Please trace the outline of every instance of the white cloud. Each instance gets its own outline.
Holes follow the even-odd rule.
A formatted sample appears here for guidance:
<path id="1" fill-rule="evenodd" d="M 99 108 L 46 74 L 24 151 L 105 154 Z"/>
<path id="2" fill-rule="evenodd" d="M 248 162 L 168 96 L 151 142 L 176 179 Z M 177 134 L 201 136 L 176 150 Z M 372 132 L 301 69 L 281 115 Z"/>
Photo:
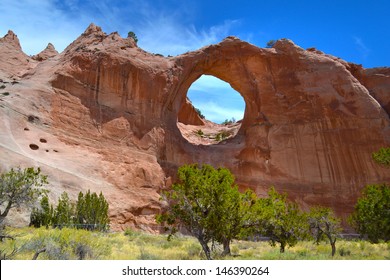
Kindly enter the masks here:
<path id="1" fill-rule="evenodd" d="M 99 0 L 95 1 L 89 0 L 82 1 L 72 0 L 42 0 L 38 1 L 32 0 L 2 0 L 0 7 L 1 21 L 0 36 L 4 36 L 10 28 L 19 36 L 23 50 L 28 54 L 35 54 L 44 49 L 49 42 L 53 43 L 57 50 L 61 51 L 81 34 L 92 21 L 102 27 L 103 31 L 110 33 L 118 30 L 122 36 L 127 36 L 127 32 L 131 30 L 137 34 L 139 40 L 138 45 L 147 51 L 167 55 L 176 55 L 187 51 L 194 50 L 209 44 L 216 43 L 228 35 L 229 30 L 239 21 L 228 20 L 217 25 L 198 30 L 189 20 L 195 15 L 186 2 L 178 2 L 170 6 L 164 3 L 159 6 L 154 1 L 117 1 Z"/>
<path id="2" fill-rule="evenodd" d="M 232 25 L 234 25 L 235 21 L 226 21 L 219 25 L 210 27 L 206 30 L 197 30 L 194 25 L 186 26 L 181 24 L 173 17 L 161 14 L 152 19 L 148 19 L 146 23 L 138 27 L 140 36 L 139 36 L 139 46 L 148 51 L 168 55 L 177 55 L 188 51 L 195 50 L 208 45 L 218 42 L 228 35 L 228 32 Z"/>
<path id="3" fill-rule="evenodd" d="M 356 46 L 358 50 L 363 58 L 364 59 L 366 59 L 368 56 L 370 52 L 370 50 L 363 41 L 363 39 L 359 37 L 355 36 L 354 35 L 353 39 Z"/>
<path id="4" fill-rule="evenodd" d="M 203 75 L 191 85 L 191 90 L 200 91 L 211 91 L 217 89 L 226 89 L 228 90 L 232 89 L 230 85 L 230 84 L 210 75 Z"/>
<path id="5" fill-rule="evenodd" d="M 53 0 L 43 0 L 39 1 L 29 0 L 3 0 L 0 6 L 0 11 L 2 23 L 0 27 L 0 36 L 4 36 L 8 30 L 13 30 L 18 36 L 23 50 L 28 54 L 35 54 L 44 49 L 49 42 L 53 43 L 57 49 L 62 50 L 75 39 L 86 27 L 80 26 L 77 22 L 70 19 L 60 10 L 56 6 Z"/>
<path id="6" fill-rule="evenodd" d="M 218 104 L 214 102 L 207 102 L 205 103 L 198 103 L 196 107 L 201 110 L 202 114 L 206 116 L 206 119 L 210 120 L 216 123 L 221 123 L 227 119 L 236 118 L 234 119 L 239 120 L 243 118 L 244 111 L 236 108 L 228 107 L 223 107 Z"/>

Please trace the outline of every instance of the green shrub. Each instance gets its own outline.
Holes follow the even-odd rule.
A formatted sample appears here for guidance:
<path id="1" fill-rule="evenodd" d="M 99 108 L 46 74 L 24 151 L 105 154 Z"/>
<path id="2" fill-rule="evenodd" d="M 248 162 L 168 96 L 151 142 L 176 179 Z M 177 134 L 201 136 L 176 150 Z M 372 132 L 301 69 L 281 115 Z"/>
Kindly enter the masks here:
<path id="1" fill-rule="evenodd" d="M 378 163 L 386 166 L 390 166 L 390 147 L 385 147 L 387 148 L 381 148 L 378 152 L 374 152 L 372 155 L 372 157 L 374 160 L 374 161 Z"/>
<path id="2" fill-rule="evenodd" d="M 109 206 L 102 193 L 98 196 L 96 193 L 92 193 L 88 190 L 85 196 L 81 191 L 78 196 L 78 199 L 75 203 L 70 200 L 66 192 L 62 193 L 55 209 L 49 204 L 48 197 L 44 196 L 41 200 L 40 209 L 34 208 L 31 214 L 31 219 L 30 224 L 35 227 L 46 226 L 46 227 L 50 226 L 62 228 L 63 227 L 75 227 L 80 229 L 95 230 L 107 230 L 109 226 L 108 208 Z"/>
<path id="3" fill-rule="evenodd" d="M 204 134 L 204 132 L 200 129 L 196 131 L 196 134 L 200 137 L 202 137 Z"/>
<path id="4" fill-rule="evenodd" d="M 9 172 L 0 175 L 0 205 L 2 206 L 0 210 L 0 225 L 1 225 L 11 209 L 15 208 L 19 208 L 22 206 L 32 207 L 38 200 L 41 195 L 47 193 L 47 190 L 42 189 L 41 187 L 48 183 L 47 180 L 47 176 L 42 175 L 40 168 L 35 169 L 32 167 L 23 169 L 19 168 L 15 169 L 11 168 Z"/>
<path id="5" fill-rule="evenodd" d="M 133 31 L 129 31 L 128 34 L 128 38 L 132 38 L 136 44 L 138 41 L 138 39 L 136 35 Z"/>
<path id="6" fill-rule="evenodd" d="M 363 191 L 362 196 L 358 200 L 355 206 L 355 209 L 350 218 L 350 222 L 357 232 L 363 235 L 366 235 L 371 242 L 376 243 L 380 242 L 381 240 L 388 241 L 390 240 L 390 186 L 385 184 L 380 185 L 367 185 Z"/>

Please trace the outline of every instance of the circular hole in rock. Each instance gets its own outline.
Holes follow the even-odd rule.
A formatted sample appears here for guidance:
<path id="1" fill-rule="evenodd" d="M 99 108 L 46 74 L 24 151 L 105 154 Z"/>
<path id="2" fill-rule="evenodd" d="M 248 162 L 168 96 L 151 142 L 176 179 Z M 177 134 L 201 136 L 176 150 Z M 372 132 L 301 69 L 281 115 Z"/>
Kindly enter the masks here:
<path id="1" fill-rule="evenodd" d="M 30 149 L 34 150 L 38 150 L 39 148 L 39 146 L 35 144 L 31 144 L 29 145 Z"/>
<path id="2" fill-rule="evenodd" d="M 45 151 L 48 152 L 50 151 L 46 149 Z"/>
<path id="3" fill-rule="evenodd" d="M 27 128 L 24 128 L 24 131 L 29 131 L 29 128 L 25 127 Z"/>
<path id="4" fill-rule="evenodd" d="M 187 95 L 187 99 L 182 106 L 178 115 L 177 125 L 183 137 L 188 141 L 196 145 L 210 145 L 217 144 L 221 142 L 235 137 L 240 129 L 245 110 L 245 102 L 241 94 L 233 89 L 230 84 L 211 75 L 202 75 L 199 79 L 194 82 L 188 90 Z"/>
<path id="5" fill-rule="evenodd" d="M 41 138 L 40 141 L 42 143 L 47 143 L 47 140 L 43 138 Z"/>
<path id="6" fill-rule="evenodd" d="M 57 153 L 58 153 L 58 150 L 52 150 Z"/>

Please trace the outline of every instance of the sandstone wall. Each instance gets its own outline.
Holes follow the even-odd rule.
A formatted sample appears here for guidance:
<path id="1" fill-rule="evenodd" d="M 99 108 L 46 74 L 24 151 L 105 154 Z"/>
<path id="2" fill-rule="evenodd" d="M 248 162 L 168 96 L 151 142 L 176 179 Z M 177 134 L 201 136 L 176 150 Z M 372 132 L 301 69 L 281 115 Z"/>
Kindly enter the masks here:
<path id="1" fill-rule="evenodd" d="M 42 75 L 38 70 L 30 71 L 29 79 L 40 81 L 46 77 L 49 86 L 46 93 L 50 98 L 50 104 L 44 106 L 42 118 L 50 118 L 50 127 L 46 129 L 68 146 L 82 148 L 100 156 L 103 164 L 97 167 L 95 162 L 89 162 L 97 171 L 99 179 L 106 181 L 110 199 L 114 206 L 110 213 L 115 223 L 123 229 L 127 225 L 153 224 L 153 218 L 160 208 L 158 192 L 172 183 L 177 167 L 183 164 L 196 162 L 231 168 L 241 189 L 251 188 L 262 196 L 272 184 L 280 191 L 285 191 L 304 208 L 317 204 L 329 206 L 345 217 L 351 210 L 363 186 L 369 183 L 377 183 L 390 180 L 390 170 L 374 164 L 370 153 L 390 144 L 389 97 L 389 69 L 365 69 L 312 49 L 306 51 L 288 40 L 279 40 L 273 48 L 263 49 L 229 36 L 219 44 L 207 46 L 199 50 L 168 58 L 148 53 L 138 48 L 131 38 L 122 39 L 117 33 L 107 35 L 93 24 L 62 53 L 39 63 L 36 69 L 50 67 L 51 75 Z M 229 83 L 245 99 L 246 107 L 241 127 L 236 137 L 215 145 L 194 145 L 184 140 L 177 126 L 178 118 L 193 124 L 198 121 L 192 109 L 184 110 L 184 118 L 182 108 L 188 106 L 186 94 L 191 84 L 204 74 L 212 75 Z M 43 93 L 33 92 L 37 96 Z"/>

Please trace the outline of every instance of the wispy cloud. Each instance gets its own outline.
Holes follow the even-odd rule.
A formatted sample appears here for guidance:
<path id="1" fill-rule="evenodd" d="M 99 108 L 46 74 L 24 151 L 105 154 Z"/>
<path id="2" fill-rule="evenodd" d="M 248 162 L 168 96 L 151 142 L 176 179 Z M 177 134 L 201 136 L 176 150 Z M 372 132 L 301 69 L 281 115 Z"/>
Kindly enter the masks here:
<path id="1" fill-rule="evenodd" d="M 217 123 L 220 123 L 227 119 L 231 119 L 233 117 L 238 120 L 243 118 L 245 108 L 245 104 L 244 100 L 240 94 L 231 88 L 229 84 L 215 77 L 207 75 L 203 75 L 191 85 L 187 95 L 195 107 L 201 110 L 202 114 L 206 116 L 207 119 Z"/>
<path id="2" fill-rule="evenodd" d="M 198 91 L 212 91 L 216 89 L 223 89 L 228 90 L 232 89 L 230 85 L 228 83 L 221 80 L 213 76 L 209 75 L 202 75 L 199 79 L 194 82 L 191 87 L 191 90 Z"/>
<path id="3" fill-rule="evenodd" d="M 361 55 L 363 59 L 365 59 L 369 56 L 370 52 L 370 50 L 366 45 L 361 37 L 353 36 L 353 38 L 355 45 L 357 49 Z"/>
<path id="4" fill-rule="evenodd" d="M 229 30 L 237 24 L 238 20 L 227 20 L 216 25 L 198 29 L 190 19 L 195 16 L 190 6 L 184 1 L 169 0 L 169 6 L 166 1 L 148 1 L 86 0 L 82 1 L 78 0 L 42 0 L 38 1 L 32 0 L 2 0 L 0 7 L 1 21 L 0 32 L 2 37 L 11 28 L 19 37 L 24 51 L 28 54 L 33 54 L 39 52 L 50 42 L 54 44 L 57 49 L 61 51 L 81 34 L 92 21 L 102 27 L 105 32 L 110 33 L 117 30 L 122 36 L 127 36 L 127 32 L 131 30 L 137 33 L 140 47 L 150 52 L 168 55 L 175 55 L 202 47 L 219 41 L 229 34 Z"/>
<path id="5" fill-rule="evenodd" d="M 55 1 L 49 0 L 33 1 L 35 0 L 21 0 L 17 1 L 9 0 L 3 0 L 0 6 L 1 21 L 0 32 L 2 37 L 10 29 L 14 31 L 20 39 L 23 50 L 28 54 L 34 54 L 44 49 L 49 42 L 53 43 L 57 49 L 62 50 L 75 39 L 75 34 L 80 34 L 86 27 L 80 25 L 73 21 L 55 5 Z"/>
<path id="6" fill-rule="evenodd" d="M 225 107 L 215 103 L 215 102 L 198 103 L 196 107 L 200 109 L 203 115 L 205 115 L 207 119 L 212 121 L 216 123 L 221 123 L 227 119 L 236 118 L 234 119 L 239 120 L 243 118 L 244 111 L 236 108 L 234 107 Z"/>

